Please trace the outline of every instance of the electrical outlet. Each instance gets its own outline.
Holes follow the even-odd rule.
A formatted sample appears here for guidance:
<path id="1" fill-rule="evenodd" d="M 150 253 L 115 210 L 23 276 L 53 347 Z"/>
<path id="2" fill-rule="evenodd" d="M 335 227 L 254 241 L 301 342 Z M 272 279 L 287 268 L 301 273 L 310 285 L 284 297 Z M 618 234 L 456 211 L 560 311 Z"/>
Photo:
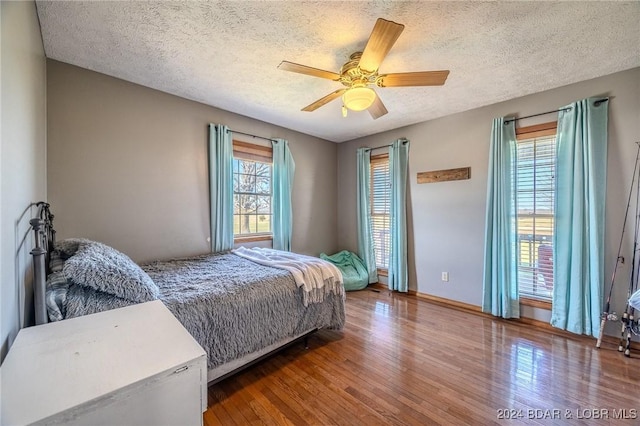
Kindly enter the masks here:
<path id="1" fill-rule="evenodd" d="M 442 281 L 447 282 L 449 281 L 449 273 L 447 272 L 442 272 L 441 279 Z"/>

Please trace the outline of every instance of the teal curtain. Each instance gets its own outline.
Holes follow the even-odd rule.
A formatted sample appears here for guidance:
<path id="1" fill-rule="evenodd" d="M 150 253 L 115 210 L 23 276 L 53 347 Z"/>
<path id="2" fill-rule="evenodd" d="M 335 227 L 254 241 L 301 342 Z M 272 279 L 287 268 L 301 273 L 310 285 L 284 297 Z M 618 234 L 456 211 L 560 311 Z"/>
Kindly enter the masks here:
<path id="1" fill-rule="evenodd" d="M 391 237 L 391 243 L 388 273 L 388 288 L 393 291 L 408 292 L 407 240 L 406 186 L 407 185 L 409 141 L 405 139 L 398 139 L 392 143 L 389 149 L 389 163 L 391 190 L 390 195 Z"/>
<path id="2" fill-rule="evenodd" d="M 378 280 L 373 241 L 370 210 L 370 188 L 371 184 L 370 173 L 370 148 L 359 148 L 357 151 L 357 224 L 358 249 L 358 255 L 363 261 L 367 269 L 369 283 L 376 283 Z"/>
<path id="3" fill-rule="evenodd" d="M 554 231 L 554 282 L 551 325 L 575 333 L 598 336 L 604 278 L 604 237 L 607 157 L 607 135 L 608 103 L 589 98 L 562 108 L 559 112 L 557 139 L 556 207 Z"/>
<path id="4" fill-rule="evenodd" d="M 234 244 L 233 231 L 233 149 L 232 138 L 228 126 L 209 124 L 209 171 L 210 207 L 211 249 L 214 253 L 232 249 Z"/>
<path id="5" fill-rule="evenodd" d="M 273 220 L 272 224 L 273 240 L 273 248 L 278 250 L 291 251 L 292 227 L 292 192 L 295 169 L 295 163 L 289 148 L 288 141 L 282 139 L 272 140 L 273 154 Z"/>
<path id="6" fill-rule="evenodd" d="M 504 318 L 519 318 L 519 307 L 517 267 L 517 238 L 515 205 L 515 186 L 516 138 L 514 121 L 498 118 L 493 121 L 491 136 L 487 189 L 483 289 L 483 311 Z"/>

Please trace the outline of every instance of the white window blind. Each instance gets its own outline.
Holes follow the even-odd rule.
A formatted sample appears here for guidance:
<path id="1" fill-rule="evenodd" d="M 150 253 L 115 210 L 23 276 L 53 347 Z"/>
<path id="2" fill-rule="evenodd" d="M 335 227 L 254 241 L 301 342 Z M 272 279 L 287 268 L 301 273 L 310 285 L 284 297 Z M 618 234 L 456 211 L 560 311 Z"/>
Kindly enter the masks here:
<path id="1" fill-rule="evenodd" d="M 519 140 L 517 147 L 516 180 L 516 196 L 518 247 L 517 256 L 519 288 L 519 296 L 551 301 L 553 285 L 553 242 L 555 199 L 554 200 L 556 160 L 556 135 Z"/>
<path id="2" fill-rule="evenodd" d="M 390 242 L 390 186 L 389 163 L 388 155 L 371 157 L 370 167 L 371 185 L 370 203 L 371 201 L 371 217 L 374 248 L 376 263 L 377 268 L 388 269 L 389 262 Z"/>

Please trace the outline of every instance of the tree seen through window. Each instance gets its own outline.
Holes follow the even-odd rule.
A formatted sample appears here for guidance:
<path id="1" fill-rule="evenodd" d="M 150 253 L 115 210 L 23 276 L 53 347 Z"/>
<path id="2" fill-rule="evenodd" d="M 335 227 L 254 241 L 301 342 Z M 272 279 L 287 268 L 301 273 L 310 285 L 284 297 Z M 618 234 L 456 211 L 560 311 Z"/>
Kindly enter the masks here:
<path id="1" fill-rule="evenodd" d="M 272 232 L 271 225 L 272 212 L 271 195 L 271 189 L 272 167 L 270 163 L 244 159 L 234 158 L 233 168 L 234 186 L 234 235 L 263 234 L 268 234 Z"/>

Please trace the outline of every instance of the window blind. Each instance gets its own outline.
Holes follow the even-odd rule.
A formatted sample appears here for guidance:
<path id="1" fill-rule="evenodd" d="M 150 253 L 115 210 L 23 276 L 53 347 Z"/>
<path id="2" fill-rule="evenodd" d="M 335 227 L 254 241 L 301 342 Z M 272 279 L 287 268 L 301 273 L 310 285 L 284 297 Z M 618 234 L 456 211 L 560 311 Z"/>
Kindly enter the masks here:
<path id="1" fill-rule="evenodd" d="M 555 199 L 556 139 L 554 135 L 520 140 L 517 146 L 516 177 L 516 198 L 518 245 L 517 255 L 519 291 L 520 296 L 551 301 L 553 285 L 553 242 Z"/>
<path id="2" fill-rule="evenodd" d="M 379 156 L 371 157 L 370 167 L 371 183 L 371 192 L 370 196 L 371 208 L 371 218 L 375 257 L 377 268 L 387 269 L 389 264 L 390 244 L 390 185 L 389 162 L 388 155 L 384 154 Z"/>

